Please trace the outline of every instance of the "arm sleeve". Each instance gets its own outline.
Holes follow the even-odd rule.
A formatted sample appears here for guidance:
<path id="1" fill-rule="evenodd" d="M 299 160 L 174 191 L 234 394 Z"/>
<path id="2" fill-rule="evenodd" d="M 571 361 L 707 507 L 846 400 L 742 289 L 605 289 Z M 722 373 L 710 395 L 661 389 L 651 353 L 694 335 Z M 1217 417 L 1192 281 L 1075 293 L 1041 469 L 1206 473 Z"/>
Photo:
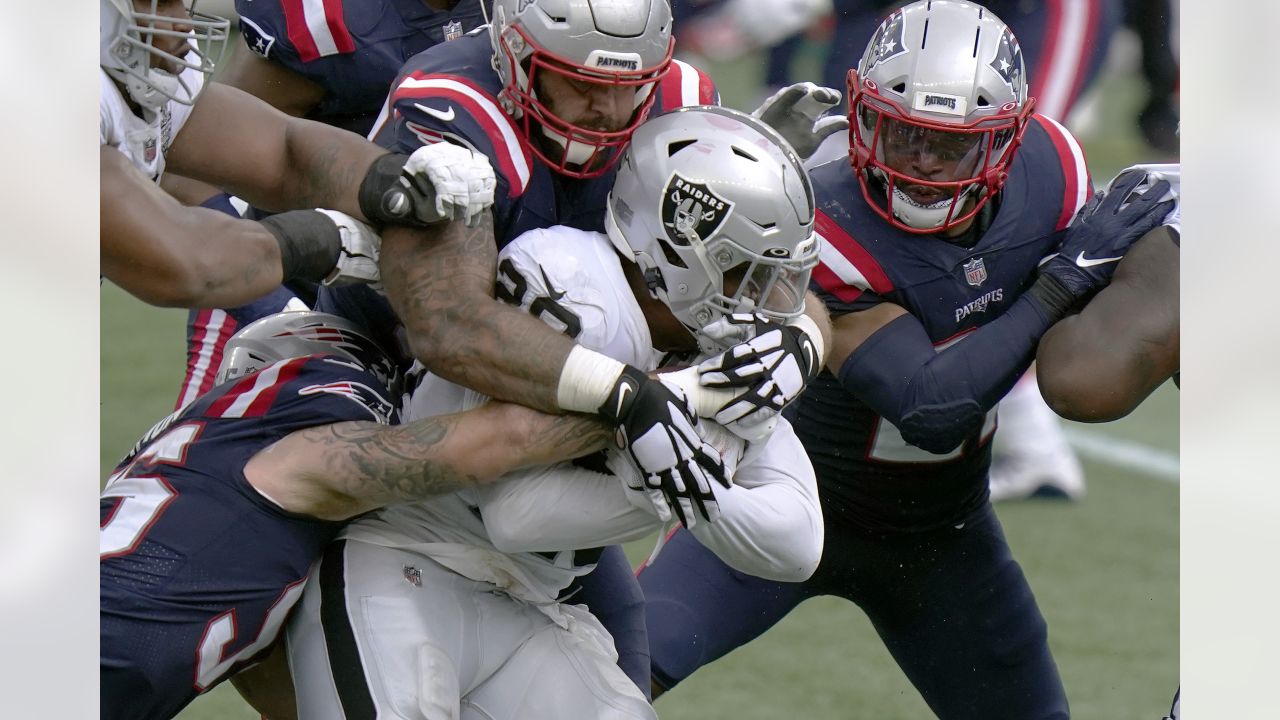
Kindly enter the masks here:
<path id="1" fill-rule="evenodd" d="M 875 332 L 845 359 L 839 373 L 840 384 L 900 429 L 905 441 L 933 453 L 946 453 L 980 430 L 986 413 L 1002 398 L 1031 363 L 1038 341 L 1055 319 L 1033 295 L 1025 292 L 1003 315 L 938 352 L 918 320 L 909 314 L 896 318 Z"/>
<path id="2" fill-rule="evenodd" d="M 823 549 L 824 525 L 813 468 L 791 426 L 785 420 L 780 422 L 768 442 L 758 453 L 750 452 L 734 475 L 733 486 L 727 489 L 715 487 L 721 515 L 715 523 L 696 523 L 690 532 L 705 546 L 731 567 L 749 575 L 782 582 L 798 582 L 809 578 L 817 568 Z"/>

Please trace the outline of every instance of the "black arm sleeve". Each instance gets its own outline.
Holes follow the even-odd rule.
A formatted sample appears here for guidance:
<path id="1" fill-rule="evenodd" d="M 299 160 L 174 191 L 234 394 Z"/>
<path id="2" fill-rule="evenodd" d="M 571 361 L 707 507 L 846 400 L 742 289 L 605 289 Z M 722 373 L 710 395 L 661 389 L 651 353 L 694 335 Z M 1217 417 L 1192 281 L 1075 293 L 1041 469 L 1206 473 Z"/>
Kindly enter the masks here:
<path id="1" fill-rule="evenodd" d="M 1033 288 L 1016 300 L 1003 315 L 938 353 L 921 324 L 911 315 L 898 317 L 871 335 L 842 364 L 839 376 L 842 385 L 899 428 L 905 441 L 933 453 L 949 452 L 982 427 L 985 414 L 999 402 L 1031 363 L 1040 337 L 1066 310 L 1065 298 L 1055 297 L 1052 278 L 1041 277 Z"/>

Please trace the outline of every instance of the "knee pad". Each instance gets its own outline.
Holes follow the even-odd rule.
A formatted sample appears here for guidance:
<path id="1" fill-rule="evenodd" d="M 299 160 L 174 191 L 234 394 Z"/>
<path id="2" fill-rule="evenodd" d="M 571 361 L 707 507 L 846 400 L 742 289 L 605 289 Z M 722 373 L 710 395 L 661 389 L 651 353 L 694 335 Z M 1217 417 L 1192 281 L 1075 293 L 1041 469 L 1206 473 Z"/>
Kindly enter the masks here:
<path id="1" fill-rule="evenodd" d="M 461 696 L 457 671 L 452 660 L 445 650 L 430 642 L 421 645 L 417 652 L 418 668 L 418 708 L 423 720 L 459 720 Z"/>

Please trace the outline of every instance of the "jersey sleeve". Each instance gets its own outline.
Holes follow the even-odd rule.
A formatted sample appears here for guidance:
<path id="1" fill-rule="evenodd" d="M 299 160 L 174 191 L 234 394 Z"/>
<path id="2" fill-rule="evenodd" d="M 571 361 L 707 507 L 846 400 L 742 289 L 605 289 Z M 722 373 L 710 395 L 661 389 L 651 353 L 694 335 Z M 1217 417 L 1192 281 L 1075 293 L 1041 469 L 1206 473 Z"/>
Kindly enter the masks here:
<path id="1" fill-rule="evenodd" d="M 1093 188 L 1083 149 L 1070 131 L 1053 119 L 1043 115 L 1034 115 L 1033 120 L 1046 134 L 1055 154 L 1062 172 L 1062 179 L 1060 209 L 1054 229 L 1060 231 L 1069 225 L 1077 212 L 1088 200 L 1092 194 Z"/>
<path id="2" fill-rule="evenodd" d="M 695 537 L 729 566 L 748 575 L 784 582 L 798 582 L 809 578 L 816 569 L 823 550 L 824 524 L 819 501 L 815 472 L 798 438 L 787 421 L 782 418 L 765 446 L 757 452 L 748 452 L 734 474 L 732 487 L 715 487 L 721 514 L 716 523 L 696 523 L 691 530 Z"/>
<path id="3" fill-rule="evenodd" d="M 661 114 L 680 107 L 702 105 L 719 105 L 721 101 L 718 90 L 709 75 L 690 64 L 680 60 L 673 60 L 666 76 L 660 81 L 658 91 L 659 95 L 655 100 L 654 114 Z"/>
<path id="4" fill-rule="evenodd" d="M 373 135 L 374 142 L 395 151 L 409 153 L 422 146 L 445 141 L 468 147 L 488 157 L 496 175 L 495 203 L 521 196 L 529 184 L 533 165 L 532 153 L 521 138 L 513 121 L 501 108 L 493 95 L 473 81 L 461 75 L 413 70 L 402 75 L 394 85 Z"/>
<path id="5" fill-rule="evenodd" d="M 815 231 L 819 238 L 820 246 L 819 263 L 812 273 L 810 287 L 824 302 L 832 314 L 843 314 L 867 309 L 884 301 L 884 296 L 893 290 L 893 283 L 883 268 L 868 251 L 826 213 L 819 209 L 815 218 Z"/>
<path id="6" fill-rule="evenodd" d="M 239 28 L 246 46 L 255 53 L 288 69 L 308 77 L 324 73 L 323 64 L 317 66 L 312 64 L 325 58 L 353 54 L 356 49 L 355 40 L 346 25 L 345 4 L 318 0 L 284 0 L 280 2 L 265 2 L 249 0 L 236 0 L 235 5 L 239 18 Z"/>
<path id="7" fill-rule="evenodd" d="M 617 255 L 609 241 L 601 234 L 562 226 L 526 231 L 499 253 L 497 297 L 525 309 L 575 340 L 580 345 L 642 368 L 653 367 L 657 359 L 642 315 L 632 296 Z"/>

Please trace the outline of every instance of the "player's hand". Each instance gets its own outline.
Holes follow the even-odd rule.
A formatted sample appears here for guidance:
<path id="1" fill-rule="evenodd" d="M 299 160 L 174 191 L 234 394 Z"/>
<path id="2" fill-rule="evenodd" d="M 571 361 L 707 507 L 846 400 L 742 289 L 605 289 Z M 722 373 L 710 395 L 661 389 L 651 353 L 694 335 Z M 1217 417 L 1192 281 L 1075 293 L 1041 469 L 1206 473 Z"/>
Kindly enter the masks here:
<path id="1" fill-rule="evenodd" d="M 381 242 L 381 238 L 372 227 L 344 213 L 326 209 L 316 210 L 328 217 L 337 225 L 340 236 L 340 250 L 336 266 L 323 281 L 324 286 L 336 286 L 356 284 L 371 284 L 376 288 L 380 287 L 380 277 L 378 263 Z"/>
<path id="2" fill-rule="evenodd" d="M 753 431 L 761 423 L 771 420 L 788 404 L 797 398 L 809 382 L 821 370 L 821 358 L 812 338 L 800 327 L 778 323 L 753 314 L 735 314 L 720 319 L 702 332 L 721 337 L 741 337 L 742 341 L 719 355 L 705 361 L 698 366 L 701 384 L 714 388 L 745 388 L 734 399 L 724 404 L 714 416 L 715 420 L 742 437 L 751 437 L 740 432 L 740 428 Z"/>
<path id="3" fill-rule="evenodd" d="M 406 215 L 410 209 L 416 221 L 423 223 L 462 219 L 470 227 L 475 226 L 493 202 L 496 181 L 493 170 L 486 156 L 469 149 L 445 141 L 417 148 L 408 158 L 403 167 L 399 184 L 388 192 L 401 194 L 399 203 L 395 198 L 383 203 L 385 207 L 398 208 Z"/>
<path id="4" fill-rule="evenodd" d="M 1059 253 L 1041 266 L 1041 273 L 1054 277 L 1077 301 L 1108 284 L 1118 264 L 1133 242 L 1160 224 L 1174 205 L 1174 200 L 1160 202 L 1170 189 L 1169 181 L 1162 179 L 1154 182 L 1143 192 L 1130 195 L 1139 184 L 1148 178 L 1142 170 L 1128 170 L 1115 179 L 1106 193 L 1098 192 L 1080 209 L 1066 233 Z"/>
<path id="5" fill-rule="evenodd" d="M 617 446 L 625 451 L 637 470 L 644 489 L 659 491 L 678 519 L 687 527 L 699 516 L 712 523 L 719 515 L 713 488 L 716 483 L 728 488 L 729 483 L 722 460 L 716 449 L 701 438 L 695 428 L 697 421 L 685 395 L 678 387 L 649 377 L 634 367 L 626 366 L 598 413 L 617 427 Z"/>
<path id="6" fill-rule="evenodd" d="M 819 86 L 811 82 L 802 82 L 783 88 L 767 99 L 751 114 L 770 126 L 783 136 L 802 159 L 808 159 L 828 136 L 848 129 L 848 119 L 839 115 L 822 117 L 825 113 L 840 103 L 841 93 L 833 89 Z"/>

